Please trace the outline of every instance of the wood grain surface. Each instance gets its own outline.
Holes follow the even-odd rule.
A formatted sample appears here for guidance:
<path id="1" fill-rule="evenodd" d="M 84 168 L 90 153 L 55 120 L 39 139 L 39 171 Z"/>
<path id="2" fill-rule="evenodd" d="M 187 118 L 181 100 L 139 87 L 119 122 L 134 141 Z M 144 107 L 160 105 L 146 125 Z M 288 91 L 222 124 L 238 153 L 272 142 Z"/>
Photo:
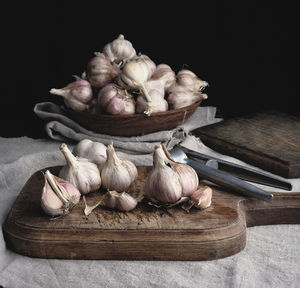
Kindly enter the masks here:
<path id="1" fill-rule="evenodd" d="M 125 213 L 98 206 L 88 217 L 84 215 L 84 204 L 83 199 L 66 217 L 52 218 L 42 212 L 40 201 L 44 179 L 40 170 L 30 178 L 20 193 L 9 214 L 3 227 L 4 237 L 9 248 L 18 253 L 32 257 L 74 259 L 113 259 L 136 260 L 206 260 L 222 258 L 235 254 L 244 248 L 246 241 L 246 226 L 291 223 L 300 223 L 300 193 L 274 193 L 275 197 L 272 203 L 248 198 L 221 190 L 213 185 L 213 196 L 212 205 L 203 211 L 193 208 L 188 213 L 178 206 L 167 209 L 159 209 L 148 205 L 146 201 L 141 201 L 133 211 Z M 146 175 L 150 167 L 138 167 L 139 177 L 129 190 L 134 197 L 141 198 Z M 100 190 L 86 195 L 87 204 L 94 204 L 102 198 L 105 192 Z M 60 167 L 51 167 L 50 171 L 56 175 Z"/>
<path id="2" fill-rule="evenodd" d="M 199 136 L 202 142 L 211 148 L 222 153 L 238 158 L 263 169 L 287 178 L 296 178 L 300 177 L 300 118 L 277 111 L 269 111 L 267 112 L 255 113 L 245 116 L 230 119 L 222 122 L 197 129 L 192 132 L 196 135 Z"/>

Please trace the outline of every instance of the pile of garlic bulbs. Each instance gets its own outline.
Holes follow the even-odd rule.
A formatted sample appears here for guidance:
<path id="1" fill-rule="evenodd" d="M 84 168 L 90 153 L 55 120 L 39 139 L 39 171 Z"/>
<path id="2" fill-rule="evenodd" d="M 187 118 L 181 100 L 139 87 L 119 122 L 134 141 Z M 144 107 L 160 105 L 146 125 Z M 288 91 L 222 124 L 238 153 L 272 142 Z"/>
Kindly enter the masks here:
<path id="1" fill-rule="evenodd" d="M 121 160 L 116 154 L 112 144 L 107 146 L 99 142 L 94 142 L 85 138 L 77 144 L 71 152 L 65 143 L 60 144 L 60 149 L 65 158 L 66 163 L 60 170 L 57 175 L 52 175 L 48 169 L 44 174 L 45 182 L 42 190 L 41 201 L 41 206 L 45 213 L 51 216 L 61 216 L 69 213 L 71 209 L 79 203 L 81 195 L 85 195 L 93 191 L 97 191 L 102 187 L 107 191 L 103 201 L 94 207 L 101 205 L 126 212 L 135 208 L 138 201 L 126 192 L 136 179 L 138 174 L 136 166 L 130 161 L 126 160 Z"/>
<path id="2" fill-rule="evenodd" d="M 109 114 L 127 114 L 144 113 L 150 116 L 153 112 L 161 112 L 173 109 L 177 109 L 188 106 L 194 103 L 207 98 L 206 94 L 202 93 L 208 83 L 200 79 L 192 71 L 185 69 L 180 70 L 176 75 L 169 65 L 165 64 L 156 65 L 148 56 L 141 53 L 137 54 L 135 49 L 130 41 L 126 40 L 123 35 L 119 35 L 118 38 L 107 44 L 103 47 L 102 52 L 95 52 L 95 56 L 88 62 L 86 72 L 83 73 L 81 77 L 75 76 L 75 81 L 60 89 L 51 88 L 50 93 L 64 97 L 64 102 L 67 107 L 75 111 L 87 111 L 94 114 L 100 113 Z"/>

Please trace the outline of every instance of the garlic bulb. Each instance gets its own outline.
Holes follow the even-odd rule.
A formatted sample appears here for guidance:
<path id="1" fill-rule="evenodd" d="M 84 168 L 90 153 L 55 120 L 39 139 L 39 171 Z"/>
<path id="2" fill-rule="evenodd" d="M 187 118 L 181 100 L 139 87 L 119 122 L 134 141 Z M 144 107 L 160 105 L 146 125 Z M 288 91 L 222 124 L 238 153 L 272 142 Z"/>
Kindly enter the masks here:
<path id="1" fill-rule="evenodd" d="M 101 89 L 98 95 L 98 104 L 100 109 L 105 112 L 109 114 L 120 114 L 118 115 L 127 114 L 134 114 L 135 112 L 135 103 L 134 99 L 131 94 L 124 89 L 120 88 L 115 84 L 112 83 L 107 85 Z"/>
<path id="2" fill-rule="evenodd" d="M 165 64 L 159 64 L 156 68 L 156 69 L 151 79 L 156 80 L 161 80 L 164 84 L 164 89 L 167 91 L 171 86 L 175 84 L 176 80 L 176 76 L 174 71 L 173 71 L 169 65 Z"/>
<path id="3" fill-rule="evenodd" d="M 115 191 L 108 191 L 105 195 L 104 201 L 104 205 L 110 208 L 115 209 L 117 209 L 126 212 L 133 210 L 137 205 L 137 200 L 127 193 L 125 192 L 119 193 Z"/>
<path id="4" fill-rule="evenodd" d="M 156 65 L 147 55 L 139 53 L 140 54 L 136 56 L 131 60 L 136 61 L 141 61 L 145 62 L 147 66 L 149 71 L 149 75 L 148 79 L 150 79 L 156 70 Z"/>
<path id="5" fill-rule="evenodd" d="M 185 69 L 181 70 L 177 73 L 177 82 L 178 84 L 188 88 L 193 91 L 195 92 L 202 91 L 208 86 L 208 83 L 198 78 L 196 74 L 189 70 Z"/>
<path id="6" fill-rule="evenodd" d="M 135 56 L 136 56 L 136 52 L 132 45 L 132 43 L 124 38 L 124 35 L 120 34 L 117 39 L 116 39 L 110 43 L 106 44 L 103 50 L 104 55 L 112 62 L 118 63 L 122 62 L 126 62 Z"/>
<path id="7" fill-rule="evenodd" d="M 212 189 L 208 186 L 205 186 L 201 187 L 197 190 L 191 195 L 191 201 L 196 208 L 203 209 L 207 208 L 211 205 L 212 193 Z"/>
<path id="8" fill-rule="evenodd" d="M 144 189 L 144 195 L 146 198 L 153 199 L 159 201 L 163 203 L 173 203 L 179 200 L 182 196 L 182 187 L 179 175 L 171 168 L 166 164 L 168 160 L 161 146 L 157 146 L 153 154 L 153 166 L 152 170 L 148 173 L 145 184 Z"/>
<path id="9" fill-rule="evenodd" d="M 72 152 L 75 156 L 88 159 L 90 162 L 95 163 L 98 167 L 99 168 L 106 160 L 106 146 L 103 144 L 99 142 L 94 142 L 88 139 L 83 139 L 73 148 Z"/>
<path id="10" fill-rule="evenodd" d="M 115 152 L 113 145 L 112 144 L 107 146 L 106 152 L 107 154 L 107 159 L 100 169 L 103 188 L 104 187 L 109 190 L 116 190 L 117 192 L 121 192 L 126 191 L 137 177 L 138 172 L 136 167 L 131 161 L 123 160 L 119 159 Z"/>
<path id="11" fill-rule="evenodd" d="M 99 170 L 96 164 L 93 163 L 84 158 L 79 158 L 74 156 L 68 148 L 66 144 L 64 143 L 60 145 L 60 149 L 64 156 L 67 162 L 67 163 L 60 171 L 58 176 L 62 178 L 76 186 L 81 193 L 81 194 L 85 194 L 96 190 L 100 188 L 101 184 L 101 180 Z"/>
<path id="12" fill-rule="evenodd" d="M 141 93 L 137 98 L 136 105 L 136 112 L 139 113 L 143 113 L 150 114 L 153 112 L 158 112 L 167 111 L 168 109 L 168 103 L 164 98 L 165 94 L 164 83 L 161 79 L 155 80 L 150 79 L 145 85 L 145 87 L 149 94 L 151 98 L 151 103 L 147 102 L 147 101 L 143 96 Z"/>
<path id="13" fill-rule="evenodd" d="M 45 182 L 42 193 L 41 200 L 42 209 L 43 209 L 45 213 L 51 216 L 57 216 L 61 215 L 66 214 L 79 202 L 81 195 L 79 191 L 75 186 L 68 182 L 52 174 L 47 170 L 44 175 L 45 179 Z"/>
<path id="14" fill-rule="evenodd" d="M 92 86 L 96 88 L 100 88 L 112 82 L 120 73 L 120 69 L 114 65 L 110 63 L 109 59 L 106 58 L 104 54 L 96 52 L 95 54 L 96 56 L 92 58 L 89 62 L 87 66 L 87 76 L 86 74 L 87 79 L 91 84 Z"/>
<path id="15" fill-rule="evenodd" d="M 88 110 L 89 106 L 89 103 L 92 99 L 93 95 L 91 86 L 89 82 L 75 75 L 74 78 L 75 76 L 76 81 L 69 84 L 66 87 L 59 89 L 52 88 L 49 92 L 52 94 L 61 96 L 64 98 L 64 102 L 66 106 L 75 111 L 83 111 Z"/>
<path id="16" fill-rule="evenodd" d="M 189 89 L 189 88 L 176 84 L 169 89 L 169 94 L 167 100 L 170 105 L 171 109 L 177 109 L 191 105 L 197 102 L 208 98 L 208 96 L 207 95 L 200 92 L 194 92 Z"/>
<path id="17" fill-rule="evenodd" d="M 141 92 L 145 97 L 148 102 L 151 102 L 151 98 L 146 88 L 145 87 L 146 82 L 150 79 L 153 73 L 153 68 L 149 61 L 144 57 L 140 57 L 125 64 L 125 65 L 122 70 L 122 72 L 119 76 L 118 81 L 117 83 L 121 86 L 128 89 L 129 88 L 133 89 L 140 90 Z"/>

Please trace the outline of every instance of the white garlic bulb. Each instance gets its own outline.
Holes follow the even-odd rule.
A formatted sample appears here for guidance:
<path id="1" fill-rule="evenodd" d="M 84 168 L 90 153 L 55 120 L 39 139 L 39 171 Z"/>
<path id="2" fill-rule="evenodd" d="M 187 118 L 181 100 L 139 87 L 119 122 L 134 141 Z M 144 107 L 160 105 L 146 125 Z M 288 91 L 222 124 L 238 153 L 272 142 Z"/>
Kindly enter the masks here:
<path id="1" fill-rule="evenodd" d="M 107 159 L 100 169 L 103 188 L 104 187 L 109 190 L 114 190 L 118 192 L 122 192 L 127 190 L 137 177 L 138 174 L 136 166 L 132 162 L 127 160 L 123 160 L 119 159 L 115 152 L 114 148 L 112 144 L 107 146 L 106 152 L 107 154 Z"/>
<path id="2" fill-rule="evenodd" d="M 146 82 L 150 79 L 153 73 L 153 66 L 145 57 L 141 57 L 134 60 L 129 61 L 131 62 L 126 63 L 122 70 L 122 73 L 119 75 L 117 83 L 121 86 L 128 89 L 128 88 L 138 90 L 142 91 L 141 92 L 145 97 L 148 102 L 151 102 L 151 98 L 146 88 L 145 87 Z"/>
<path id="3" fill-rule="evenodd" d="M 168 109 L 168 102 L 164 99 L 165 94 L 164 83 L 161 79 L 156 80 L 150 79 L 145 85 L 145 87 L 149 94 L 151 98 L 151 102 L 149 104 L 142 94 L 138 95 L 136 103 L 136 112 L 139 113 L 145 113 L 150 115 L 153 112 L 160 112 L 167 111 Z"/>
<path id="4" fill-rule="evenodd" d="M 169 92 L 167 100 L 170 105 L 171 110 L 172 109 L 177 109 L 191 105 L 197 102 L 208 98 L 208 96 L 207 95 L 200 92 L 194 92 L 192 91 L 187 87 L 181 85 L 175 84 L 169 90 Z"/>
<path id="5" fill-rule="evenodd" d="M 207 82 L 200 79 L 199 79 L 195 73 L 189 70 L 185 69 L 181 70 L 177 73 L 177 82 L 178 84 L 188 88 L 192 91 L 196 92 L 201 91 L 203 91 L 208 85 L 208 83 Z"/>
<path id="6" fill-rule="evenodd" d="M 126 62 L 135 56 L 136 56 L 136 52 L 132 45 L 132 43 L 124 38 L 124 35 L 120 34 L 117 39 L 105 45 L 103 49 L 103 52 L 108 59 L 112 62 L 118 63 L 122 62 Z"/>
<path id="7" fill-rule="evenodd" d="M 136 56 L 131 60 L 134 61 L 141 61 L 145 62 L 148 68 L 149 74 L 148 79 L 150 79 L 153 75 L 156 70 L 156 65 L 147 55 L 139 53 L 140 54 Z"/>
<path id="8" fill-rule="evenodd" d="M 79 202 L 81 195 L 79 191 L 75 186 L 68 182 L 52 174 L 47 170 L 44 175 L 45 179 L 45 183 L 42 191 L 41 202 L 41 206 L 45 213 L 51 216 L 57 216 L 61 215 L 66 214 Z"/>
<path id="9" fill-rule="evenodd" d="M 182 196 L 182 187 L 179 175 L 170 167 L 166 164 L 168 160 L 161 146 L 157 146 L 153 154 L 153 166 L 152 170 L 148 173 L 145 184 L 144 189 L 144 196 L 147 198 L 156 200 L 163 203 L 173 203 L 179 200 Z"/>
<path id="10" fill-rule="evenodd" d="M 88 159 L 90 162 L 95 163 L 98 167 L 99 168 L 106 160 L 106 146 L 103 144 L 99 142 L 95 142 L 88 139 L 83 139 L 73 148 L 72 152 L 75 156 Z"/>
<path id="11" fill-rule="evenodd" d="M 174 71 L 173 71 L 169 65 L 165 64 L 159 64 L 156 68 L 156 69 L 151 79 L 156 80 L 161 80 L 164 84 L 164 88 L 166 92 L 171 86 L 175 84 L 176 80 L 176 76 Z"/>
<path id="12" fill-rule="evenodd" d="M 109 114 L 117 114 L 121 115 L 128 114 L 134 114 L 135 112 L 135 102 L 133 96 L 126 90 L 119 87 L 118 88 L 116 84 L 110 83 L 101 89 L 98 94 L 98 105 L 101 110 Z"/>
<path id="13" fill-rule="evenodd" d="M 75 111 L 84 111 L 89 109 L 89 103 L 92 99 L 93 95 L 91 86 L 89 82 L 75 75 L 74 77 L 77 80 L 69 84 L 65 87 L 60 89 L 52 88 L 49 92 L 52 94 L 61 96 L 64 98 L 64 102 L 66 106 Z"/>
<path id="14" fill-rule="evenodd" d="M 116 66 L 111 64 L 111 62 L 106 58 L 104 54 L 96 52 L 95 54 L 96 56 L 92 58 L 89 62 L 87 66 L 87 73 L 86 77 L 93 87 L 98 88 L 100 88 L 112 82 L 120 73 L 120 69 Z"/>
<path id="15" fill-rule="evenodd" d="M 59 176 L 72 184 L 77 187 L 81 194 L 85 194 L 90 192 L 95 191 L 100 188 L 101 184 L 101 180 L 99 170 L 96 164 L 93 163 L 84 158 L 79 158 L 74 156 L 68 148 L 66 144 L 64 143 L 60 145 L 60 149 L 63 154 L 65 158 L 67 163 L 59 172 Z"/>
<path id="16" fill-rule="evenodd" d="M 125 192 L 119 193 L 116 191 L 108 191 L 105 195 L 104 201 L 104 205 L 112 209 L 117 209 L 126 212 L 133 210 L 137 205 L 137 200 L 134 198 L 129 194 Z"/>

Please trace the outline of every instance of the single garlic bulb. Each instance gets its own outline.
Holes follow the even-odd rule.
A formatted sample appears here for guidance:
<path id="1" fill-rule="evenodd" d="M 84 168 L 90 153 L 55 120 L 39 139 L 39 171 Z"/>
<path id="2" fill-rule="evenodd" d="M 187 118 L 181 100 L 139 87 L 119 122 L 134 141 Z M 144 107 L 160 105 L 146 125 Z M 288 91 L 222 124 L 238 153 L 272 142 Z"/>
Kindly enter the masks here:
<path id="1" fill-rule="evenodd" d="M 126 62 L 135 56 L 136 56 L 136 52 L 132 45 L 132 43 L 124 38 L 124 35 L 120 34 L 117 39 L 109 43 L 104 46 L 103 51 L 104 55 L 112 62 L 118 63 L 122 62 Z"/>
<path id="2" fill-rule="evenodd" d="M 134 114 L 135 112 L 135 102 L 133 96 L 126 90 L 119 87 L 118 88 L 116 84 L 111 83 L 102 88 L 98 94 L 98 105 L 101 110 L 109 114 L 120 114 L 118 115 L 127 114 Z"/>
<path id="3" fill-rule="evenodd" d="M 176 76 L 174 71 L 173 71 L 169 65 L 165 64 L 159 64 L 156 68 L 156 69 L 151 79 L 156 80 L 161 80 L 164 84 L 164 88 L 166 92 L 171 86 L 175 84 L 176 80 Z"/>
<path id="4" fill-rule="evenodd" d="M 177 82 L 178 84 L 188 88 L 192 91 L 196 92 L 201 91 L 203 91 L 208 85 L 208 83 L 198 78 L 196 74 L 189 70 L 185 69 L 181 70 L 177 73 Z"/>
<path id="5" fill-rule="evenodd" d="M 87 66 L 87 73 L 86 77 L 93 87 L 98 88 L 100 88 L 112 82 L 120 73 L 120 69 L 114 65 L 110 63 L 109 59 L 106 58 L 104 54 L 96 52 L 96 54 L 95 52 L 96 57 L 93 57 L 89 62 Z"/>
<path id="6" fill-rule="evenodd" d="M 119 193 L 116 191 L 108 191 L 105 195 L 104 201 L 104 205 L 112 209 L 117 209 L 126 212 L 133 210 L 137 205 L 137 200 L 134 198 L 129 194 L 125 192 Z"/>
<path id="7" fill-rule="evenodd" d="M 140 54 L 136 56 L 131 60 L 136 61 L 141 61 L 145 62 L 148 68 L 149 72 L 148 80 L 149 79 L 153 76 L 153 75 L 156 70 L 156 65 L 147 55 L 139 53 Z"/>
<path id="8" fill-rule="evenodd" d="M 59 89 L 52 88 L 49 92 L 52 94 L 61 96 L 64 98 L 64 102 L 66 106 L 75 111 L 84 111 L 89 109 L 89 103 L 92 99 L 93 95 L 91 86 L 89 82 L 75 75 L 74 78 L 75 76 L 76 81 L 69 84 L 66 87 Z"/>
<path id="9" fill-rule="evenodd" d="M 99 142 L 95 142 L 88 139 L 83 139 L 73 148 L 72 152 L 75 156 L 88 159 L 90 162 L 95 163 L 98 167 L 99 168 L 106 160 L 106 146 L 103 144 Z"/>
<path id="10" fill-rule="evenodd" d="M 41 206 L 45 213 L 51 216 L 57 216 L 61 215 L 66 214 L 79 202 L 81 195 L 79 191 L 75 186 L 68 182 L 52 174 L 47 170 L 44 175 L 45 179 L 45 183 L 43 189 L 41 199 Z"/>
<path id="11" fill-rule="evenodd" d="M 117 192 L 121 192 L 126 191 L 137 177 L 138 172 L 136 167 L 131 161 L 123 160 L 119 159 L 115 152 L 113 145 L 112 144 L 107 146 L 106 152 L 107 154 L 107 159 L 100 169 L 103 188 L 104 187 L 109 190 L 116 190 Z"/>
<path id="12" fill-rule="evenodd" d="M 182 187 L 178 173 L 166 164 L 168 160 L 161 146 L 157 146 L 153 154 L 153 166 L 152 170 L 148 173 L 145 184 L 144 189 L 144 197 L 155 200 L 164 203 L 173 203 L 179 200 L 182 196 Z"/>
<path id="13" fill-rule="evenodd" d="M 191 195 L 191 201 L 196 208 L 203 209 L 207 208 L 211 205 L 212 195 L 212 189 L 208 186 L 202 186 Z"/>
<path id="14" fill-rule="evenodd" d="M 128 89 L 140 90 L 141 92 L 145 97 L 148 102 L 151 102 L 151 98 L 146 88 L 145 87 L 146 82 L 150 79 L 153 73 L 153 69 L 152 64 L 148 64 L 150 63 L 145 57 L 141 57 L 134 60 L 129 61 L 131 62 L 126 63 L 122 70 L 122 72 L 119 76 L 117 82 L 118 84 L 126 89 L 130 88 Z"/>
<path id="15" fill-rule="evenodd" d="M 171 110 L 172 109 L 177 109 L 191 105 L 197 102 L 208 98 L 208 96 L 207 95 L 200 92 L 194 92 L 189 89 L 189 88 L 176 84 L 169 89 L 169 92 L 167 100 L 170 105 Z"/>
<path id="16" fill-rule="evenodd" d="M 167 111 L 168 109 L 168 102 L 164 99 L 165 93 L 165 88 L 164 90 L 165 85 L 163 81 L 160 79 L 156 80 L 150 79 L 145 85 L 145 87 L 149 94 L 151 98 L 151 103 L 147 102 L 147 101 L 142 94 L 138 95 L 136 103 L 136 112 L 139 113 L 145 113 L 150 115 L 153 112 L 158 112 Z"/>
<path id="17" fill-rule="evenodd" d="M 74 156 L 68 148 L 66 144 L 64 143 L 60 145 L 60 149 L 64 156 L 67 162 L 67 163 L 60 171 L 58 176 L 62 178 L 76 186 L 81 193 L 81 194 L 85 194 L 96 190 L 100 188 L 101 184 L 101 180 L 99 170 L 96 164 L 93 163 L 84 158 L 79 158 Z"/>

